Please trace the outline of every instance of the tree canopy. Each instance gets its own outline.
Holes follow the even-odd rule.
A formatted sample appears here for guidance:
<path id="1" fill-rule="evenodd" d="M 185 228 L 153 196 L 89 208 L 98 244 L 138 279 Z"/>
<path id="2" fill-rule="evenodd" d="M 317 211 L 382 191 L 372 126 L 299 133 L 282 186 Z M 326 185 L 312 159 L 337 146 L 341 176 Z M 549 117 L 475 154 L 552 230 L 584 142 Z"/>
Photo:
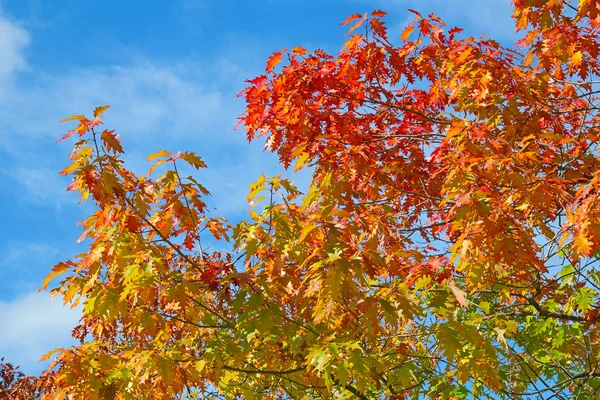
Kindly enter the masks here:
<path id="1" fill-rule="evenodd" d="M 160 151 L 149 156 L 149 172 L 141 177 L 126 169 L 119 135 L 102 127 L 102 116 L 109 106 L 95 108 L 92 117 L 74 116 L 77 126 L 61 139 L 76 137 L 70 165 L 60 173 L 73 177 L 69 189 L 95 205 L 94 213 L 82 222 L 86 251 L 54 266 L 44 285 L 70 305 L 83 305 L 83 317 L 73 333 L 79 344 L 47 354 L 52 363 L 36 384 L 43 398 L 130 399 L 238 398 L 257 399 L 525 399 L 532 398 L 583 399 L 600 398 L 600 163 L 599 64 L 600 2 L 596 0 L 513 0 L 516 29 L 522 38 L 510 49 L 487 37 L 464 37 L 459 28 L 447 28 L 441 18 L 412 11 L 414 18 L 398 40 L 388 36 L 382 11 L 348 17 L 349 39 L 337 55 L 295 47 L 272 54 L 263 75 L 252 79 L 240 94 L 247 106 L 239 121 L 250 141 L 263 138 L 285 168 L 309 168 L 313 176 L 305 194 L 289 178 L 260 176 L 247 195 L 252 208 L 245 220 L 234 225 L 208 212 L 205 201 L 208 191 L 188 170 L 207 168 L 197 153 Z M 231 251 L 213 251 L 206 245 L 215 241 Z"/>

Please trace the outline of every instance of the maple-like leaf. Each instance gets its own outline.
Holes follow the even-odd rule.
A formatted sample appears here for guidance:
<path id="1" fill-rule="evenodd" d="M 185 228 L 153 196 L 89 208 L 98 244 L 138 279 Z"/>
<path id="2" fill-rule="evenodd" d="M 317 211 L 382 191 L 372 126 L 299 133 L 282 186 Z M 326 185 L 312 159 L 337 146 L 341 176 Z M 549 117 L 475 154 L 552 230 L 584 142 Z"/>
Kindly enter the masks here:
<path id="1" fill-rule="evenodd" d="M 61 262 L 53 266 L 52 270 L 47 276 L 44 280 L 42 287 L 41 286 L 40 291 L 45 289 L 48 285 L 51 280 L 60 275 L 64 273 L 69 269 L 69 265 L 67 263 Z"/>
<path id="2" fill-rule="evenodd" d="M 104 106 L 100 106 L 95 108 L 93 114 L 95 119 L 101 116 L 106 110 L 110 108 L 109 104 Z"/>
<path id="3" fill-rule="evenodd" d="M 282 52 L 274 52 L 269 58 L 266 67 L 266 72 L 270 72 L 281 62 L 282 58 Z"/>
<path id="4" fill-rule="evenodd" d="M 191 165 L 196 169 L 206 168 L 206 165 L 199 156 L 192 152 L 183 152 L 180 157 L 183 159 Z"/>
<path id="5" fill-rule="evenodd" d="M 580 253 L 585 256 L 590 255 L 592 249 L 593 243 L 586 238 L 583 234 L 580 234 L 575 237 L 573 245 L 574 249 L 578 251 Z"/>
<path id="6" fill-rule="evenodd" d="M 112 151 L 114 153 L 124 153 L 123 148 L 121 142 L 118 138 L 118 135 L 114 134 L 114 130 L 112 131 L 105 130 L 101 134 L 101 138 L 104 142 L 108 151 Z"/>

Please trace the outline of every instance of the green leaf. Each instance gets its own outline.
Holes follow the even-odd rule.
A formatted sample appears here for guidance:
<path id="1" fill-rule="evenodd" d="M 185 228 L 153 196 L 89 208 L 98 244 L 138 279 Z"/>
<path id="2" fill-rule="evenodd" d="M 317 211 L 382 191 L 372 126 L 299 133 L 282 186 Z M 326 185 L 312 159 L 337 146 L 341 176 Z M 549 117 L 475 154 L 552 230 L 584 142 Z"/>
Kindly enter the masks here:
<path id="1" fill-rule="evenodd" d="M 457 332 L 451 327 L 447 324 L 442 324 L 444 325 L 439 326 L 437 334 L 438 340 L 439 345 L 443 350 L 444 355 L 448 358 L 449 362 L 454 362 L 457 358 L 463 346 L 460 340 L 459 340 Z"/>
<path id="2" fill-rule="evenodd" d="M 331 358 L 331 355 L 327 353 L 320 348 L 317 348 L 310 352 L 307 358 L 310 365 L 317 371 L 322 372 L 325 370 L 325 367 Z"/>

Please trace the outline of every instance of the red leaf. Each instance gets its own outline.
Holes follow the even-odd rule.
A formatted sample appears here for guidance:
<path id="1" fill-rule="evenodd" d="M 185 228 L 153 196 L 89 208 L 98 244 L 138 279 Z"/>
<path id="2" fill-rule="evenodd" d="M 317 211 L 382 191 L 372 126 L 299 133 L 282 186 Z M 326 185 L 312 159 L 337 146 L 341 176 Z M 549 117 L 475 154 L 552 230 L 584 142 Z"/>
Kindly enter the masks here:
<path id="1" fill-rule="evenodd" d="M 412 9 L 408 9 L 408 11 L 414 14 L 415 14 L 417 19 L 421 19 L 422 17 L 420 13 Z"/>
<path id="2" fill-rule="evenodd" d="M 440 25 L 445 26 L 445 22 L 440 18 L 437 15 L 433 14 L 429 14 L 428 16 L 431 20 L 439 23 Z"/>
<path id="3" fill-rule="evenodd" d="M 130 215 L 126 217 L 125 224 L 125 228 L 130 232 L 137 232 L 141 224 L 138 218 L 132 215 Z"/>
<path id="4" fill-rule="evenodd" d="M 190 233 L 188 232 L 184 240 L 183 244 L 185 248 L 191 251 L 194 247 L 194 239 Z"/>

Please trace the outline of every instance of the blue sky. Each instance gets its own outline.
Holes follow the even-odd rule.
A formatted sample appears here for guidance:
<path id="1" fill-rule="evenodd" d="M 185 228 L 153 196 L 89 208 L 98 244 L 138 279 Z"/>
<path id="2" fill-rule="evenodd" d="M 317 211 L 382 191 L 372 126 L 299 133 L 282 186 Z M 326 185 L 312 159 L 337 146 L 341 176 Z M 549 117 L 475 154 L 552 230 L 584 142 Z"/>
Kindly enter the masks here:
<path id="1" fill-rule="evenodd" d="M 128 165 L 138 172 L 145 169 L 145 156 L 160 149 L 197 151 L 210 167 L 197 176 L 213 194 L 211 204 L 219 208 L 217 214 L 238 220 L 248 208 L 245 198 L 248 186 L 262 173 L 273 175 L 280 171 L 274 156 L 262 152 L 261 143 L 248 145 L 242 131 L 232 131 L 245 104 L 234 96 L 244 88 L 244 80 L 259 75 L 269 54 L 283 47 L 303 46 L 309 49 L 321 48 L 334 53 L 343 45 L 345 29 L 338 24 L 352 13 L 381 8 L 390 14 L 387 21 L 391 34 L 397 37 L 410 18 L 407 7 L 424 13 L 435 12 L 451 25 L 462 26 L 469 35 L 487 34 L 508 45 L 515 39 L 508 0 L 215 0 L 148 0 L 144 1 L 88 0 L 0 0 L 0 187 L 0 325 L 0 356 L 23 367 L 27 373 L 39 372 L 38 357 L 53 348 L 69 344 L 70 332 L 78 320 L 78 310 L 64 309 L 58 301 L 49 302 L 47 293 L 36 293 L 50 266 L 86 248 L 75 243 L 81 231 L 75 224 L 89 213 L 90 205 L 78 206 L 76 196 L 64 191 L 69 181 L 56 173 L 66 165 L 71 142 L 54 143 L 68 129 L 57 121 L 74 114 L 88 113 L 97 105 L 110 104 L 112 108 L 104 114 L 106 126 L 121 133 L 126 148 Z M 296 177 L 300 184 L 307 182 L 307 175 Z"/>

